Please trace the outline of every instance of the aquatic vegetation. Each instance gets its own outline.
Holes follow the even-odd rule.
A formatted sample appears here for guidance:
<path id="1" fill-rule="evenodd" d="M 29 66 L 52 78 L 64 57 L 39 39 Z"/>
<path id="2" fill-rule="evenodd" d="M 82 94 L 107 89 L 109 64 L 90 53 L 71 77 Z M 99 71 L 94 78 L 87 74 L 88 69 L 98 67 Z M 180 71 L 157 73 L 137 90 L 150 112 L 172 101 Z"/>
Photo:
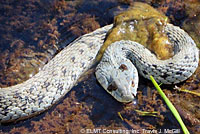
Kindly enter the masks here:
<path id="1" fill-rule="evenodd" d="M 154 53 L 155 53 L 158 58 L 163 60 L 169 58 L 173 56 L 173 47 L 168 39 L 167 35 L 164 32 L 163 27 L 167 24 L 168 20 L 166 16 L 159 12 L 155 9 L 147 4 L 136 2 L 133 6 L 128 9 L 128 10 L 121 13 L 114 18 L 114 25 L 112 29 L 108 32 L 107 37 L 101 49 L 97 59 L 99 60 L 107 47 L 108 46 L 112 43 L 116 41 L 123 40 L 129 40 L 137 42 L 143 45 L 149 49 Z"/>
<path id="2" fill-rule="evenodd" d="M 179 114 L 176 109 L 170 101 L 166 96 L 165 94 L 155 80 L 151 75 L 150 78 L 155 87 L 165 102 L 175 117 L 179 123 L 182 128 L 182 129 L 184 133 L 185 134 L 189 134 L 189 132 L 187 128 L 183 122 Z"/>

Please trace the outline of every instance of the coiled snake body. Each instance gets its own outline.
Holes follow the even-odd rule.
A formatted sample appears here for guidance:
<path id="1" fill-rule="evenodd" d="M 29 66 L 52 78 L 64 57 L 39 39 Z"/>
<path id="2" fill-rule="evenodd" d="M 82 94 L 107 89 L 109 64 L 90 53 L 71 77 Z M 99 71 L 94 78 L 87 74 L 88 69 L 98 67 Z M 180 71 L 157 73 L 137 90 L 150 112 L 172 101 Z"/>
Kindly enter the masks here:
<path id="1" fill-rule="evenodd" d="M 60 52 L 34 76 L 30 79 L 20 84 L 11 87 L 5 88 L 0 88 L 0 122 L 8 122 L 23 119 L 39 113 L 46 110 L 56 102 L 62 98 L 74 85 L 77 81 L 80 76 L 89 68 L 94 64 L 96 56 L 99 50 L 103 43 L 105 36 L 107 32 L 113 25 L 109 25 L 96 30 L 93 32 L 82 36 L 77 39 Z M 187 33 L 177 27 L 168 24 L 165 29 L 168 35 L 170 40 L 174 43 L 176 53 L 174 57 L 165 61 L 157 60 L 155 56 L 152 54 L 145 48 L 137 43 L 134 43 L 130 41 L 120 41 L 115 43 L 109 47 L 107 52 L 105 54 L 115 49 L 112 47 L 122 49 L 125 53 L 124 57 L 131 57 L 141 75 L 147 78 L 149 77 L 147 74 L 153 75 L 157 81 L 168 84 L 177 83 L 186 79 L 191 76 L 198 66 L 199 56 L 198 50 L 193 40 L 189 37 Z M 122 43 L 126 43 L 127 45 L 120 45 L 118 45 Z M 103 63 L 103 62 L 98 65 L 98 69 Z M 106 56 L 101 60 L 105 61 Z M 115 47 L 117 45 L 120 47 Z"/>

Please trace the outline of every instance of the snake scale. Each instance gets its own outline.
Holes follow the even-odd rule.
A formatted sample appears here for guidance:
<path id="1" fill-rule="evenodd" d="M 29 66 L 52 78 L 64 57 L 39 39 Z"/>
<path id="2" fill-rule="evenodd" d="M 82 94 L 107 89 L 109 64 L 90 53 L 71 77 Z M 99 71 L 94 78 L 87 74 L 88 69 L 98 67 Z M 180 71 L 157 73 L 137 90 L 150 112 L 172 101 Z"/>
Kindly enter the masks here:
<path id="1" fill-rule="evenodd" d="M 0 122 L 3 123 L 18 120 L 24 119 L 29 117 L 40 113 L 46 110 L 68 93 L 75 84 L 81 75 L 92 66 L 95 62 L 95 58 L 100 48 L 103 44 L 106 34 L 113 25 L 112 24 L 98 29 L 91 33 L 82 36 L 77 39 L 70 44 L 59 53 L 41 69 L 38 73 L 28 80 L 20 84 L 13 86 L 5 88 L 0 88 Z M 110 55 L 109 53 L 116 49 L 123 51 L 123 56 L 129 58 L 134 63 L 138 70 L 140 74 L 146 78 L 150 77 L 146 74 L 152 74 L 158 82 L 169 84 L 177 83 L 186 79 L 193 74 L 196 69 L 198 65 L 199 57 L 199 53 L 193 40 L 189 36 L 189 35 L 179 28 L 172 25 L 168 24 L 165 29 L 168 36 L 175 46 L 177 52 L 174 57 L 165 61 L 157 60 L 155 56 L 149 51 L 145 48 L 139 44 L 134 42 L 128 41 L 121 41 L 114 43 L 110 46 L 108 48 L 104 55 L 102 60 L 97 68 L 97 72 L 105 69 L 100 68 L 106 60 L 105 58 Z M 128 45 L 119 45 L 125 43 Z"/>

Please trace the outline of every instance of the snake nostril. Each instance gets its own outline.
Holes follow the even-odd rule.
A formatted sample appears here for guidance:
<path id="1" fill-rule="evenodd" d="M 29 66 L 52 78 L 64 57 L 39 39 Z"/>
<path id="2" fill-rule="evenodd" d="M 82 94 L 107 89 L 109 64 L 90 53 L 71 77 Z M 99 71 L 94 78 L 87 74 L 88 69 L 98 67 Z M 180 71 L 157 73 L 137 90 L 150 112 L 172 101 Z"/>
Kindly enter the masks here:
<path id="1" fill-rule="evenodd" d="M 133 80 L 132 79 L 131 86 L 134 87 L 135 87 L 135 84 Z"/>

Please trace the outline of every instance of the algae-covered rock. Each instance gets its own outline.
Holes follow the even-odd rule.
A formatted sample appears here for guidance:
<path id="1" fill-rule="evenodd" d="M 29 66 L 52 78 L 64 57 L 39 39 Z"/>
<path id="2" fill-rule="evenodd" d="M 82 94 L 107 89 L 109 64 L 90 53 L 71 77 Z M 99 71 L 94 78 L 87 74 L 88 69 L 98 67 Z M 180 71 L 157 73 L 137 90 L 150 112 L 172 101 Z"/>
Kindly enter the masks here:
<path id="1" fill-rule="evenodd" d="M 162 60 L 167 59 L 173 56 L 173 47 L 168 39 L 167 35 L 164 33 L 163 29 L 166 24 L 167 24 L 168 20 L 166 16 L 159 12 L 149 5 L 144 3 L 136 2 L 135 2 L 131 8 L 130 8 L 126 11 L 121 13 L 115 17 L 114 22 L 113 28 L 107 33 L 107 37 L 101 49 L 97 58 L 97 60 L 99 60 L 106 49 L 110 44 L 116 41 L 123 40 L 130 40 L 135 41 L 143 45 L 149 49 L 151 51 L 156 54 L 157 58 Z"/>

